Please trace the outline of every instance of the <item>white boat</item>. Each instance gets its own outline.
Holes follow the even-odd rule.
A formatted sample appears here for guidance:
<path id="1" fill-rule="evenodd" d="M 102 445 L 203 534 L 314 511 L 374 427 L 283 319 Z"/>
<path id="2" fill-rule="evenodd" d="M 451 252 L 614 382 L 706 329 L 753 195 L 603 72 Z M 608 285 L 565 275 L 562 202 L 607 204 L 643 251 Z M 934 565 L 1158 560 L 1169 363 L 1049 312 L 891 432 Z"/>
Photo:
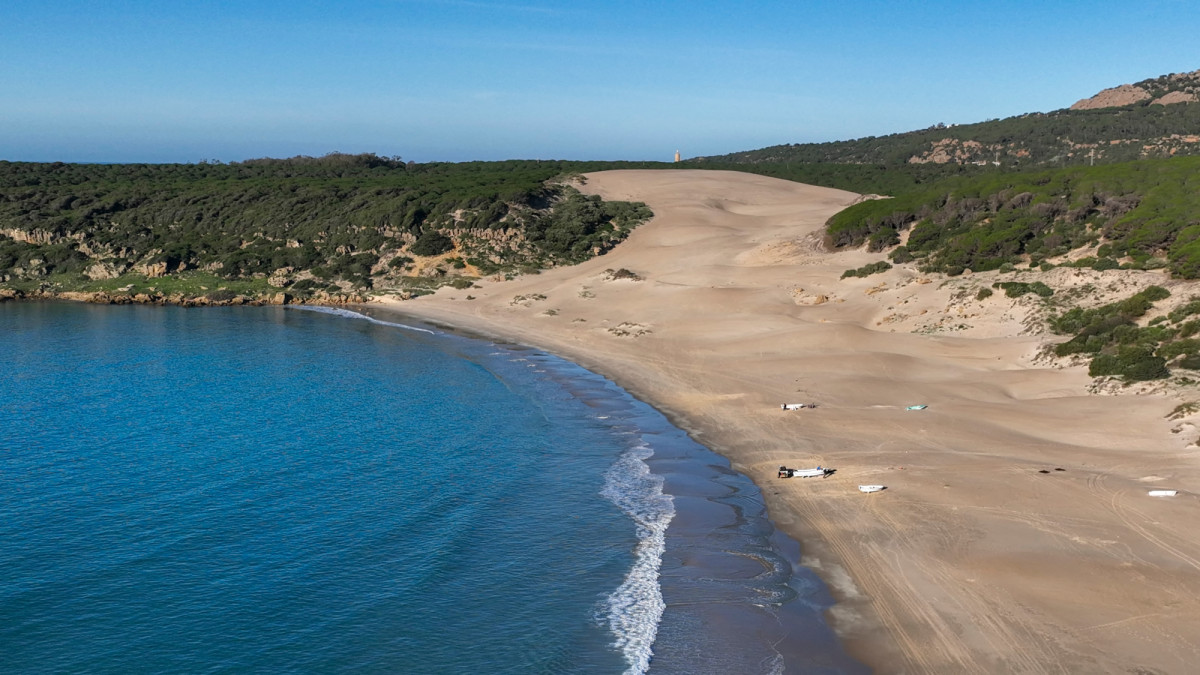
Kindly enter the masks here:
<path id="1" fill-rule="evenodd" d="M 1178 490 L 1172 490 L 1160 489 L 1158 490 L 1150 490 L 1148 493 L 1149 496 L 1155 496 L 1172 497 L 1178 494 Z"/>
<path id="2" fill-rule="evenodd" d="M 819 466 L 814 468 L 796 469 L 792 469 L 791 472 L 792 477 L 799 477 L 803 478 L 812 477 L 822 477 L 826 475 L 829 470 Z"/>
<path id="3" fill-rule="evenodd" d="M 925 405 L 911 405 L 906 407 L 906 410 L 911 411 L 917 411 L 926 409 L 929 406 Z"/>
<path id="4" fill-rule="evenodd" d="M 795 403 L 789 404 L 781 404 L 781 409 L 786 410 L 796 410 L 808 408 L 815 408 L 817 404 Z"/>
<path id="5" fill-rule="evenodd" d="M 867 493 L 878 492 L 886 489 L 886 486 L 882 485 L 859 485 L 858 488 L 861 492 Z"/>

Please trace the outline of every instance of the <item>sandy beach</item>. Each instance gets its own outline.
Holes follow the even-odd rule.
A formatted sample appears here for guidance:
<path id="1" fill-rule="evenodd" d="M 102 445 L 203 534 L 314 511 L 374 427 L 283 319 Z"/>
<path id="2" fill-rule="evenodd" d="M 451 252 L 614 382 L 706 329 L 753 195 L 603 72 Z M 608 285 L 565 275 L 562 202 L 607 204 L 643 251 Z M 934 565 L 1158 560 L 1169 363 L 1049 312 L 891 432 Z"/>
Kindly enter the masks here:
<path id="1" fill-rule="evenodd" d="M 762 487 L 773 522 L 803 543 L 806 561 L 831 587 L 839 601 L 829 619 L 852 652 L 880 673 L 1193 673 L 1200 651 L 1200 538 L 1194 534 L 1200 484 L 1194 426 L 1166 418 L 1180 401 L 1165 394 L 1092 395 L 1085 367 L 1065 367 L 1038 357 L 1049 338 L 1027 330 L 1032 306 L 997 294 L 978 301 L 972 291 L 993 282 L 995 273 L 946 278 L 904 266 L 865 278 L 839 279 L 843 271 L 880 259 L 863 251 L 829 253 L 820 245 L 825 219 L 859 198 L 856 194 L 741 173 L 697 171 L 615 171 L 587 175 L 582 190 L 608 198 L 646 201 L 657 215 L 612 252 L 577 266 L 401 301 L 383 301 L 384 309 L 548 350 L 604 375 L 655 407 Z M 779 466 L 836 468 L 827 479 L 778 479 Z M 1155 488 L 1181 490 L 1173 499 L 1147 496 Z M 882 493 L 862 494 L 859 484 L 886 484 Z M 783 403 L 815 403 L 818 407 L 784 412 Z"/>

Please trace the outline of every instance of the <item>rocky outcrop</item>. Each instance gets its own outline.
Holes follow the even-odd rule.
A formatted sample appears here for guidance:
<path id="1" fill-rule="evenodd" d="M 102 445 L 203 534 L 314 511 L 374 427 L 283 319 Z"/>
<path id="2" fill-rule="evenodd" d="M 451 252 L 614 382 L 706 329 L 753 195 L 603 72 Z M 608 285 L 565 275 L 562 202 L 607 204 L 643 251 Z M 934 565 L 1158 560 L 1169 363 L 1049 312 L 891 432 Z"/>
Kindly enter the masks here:
<path id="1" fill-rule="evenodd" d="M 984 146 L 981 142 L 970 140 L 963 141 L 952 138 L 945 138 L 932 144 L 928 150 L 922 154 L 913 156 L 908 159 L 910 164 L 919 164 L 930 163 L 939 164 L 952 163 L 970 163 L 978 161 L 985 156 L 990 157 L 1001 149 L 1001 145 Z"/>
<path id="2" fill-rule="evenodd" d="M 1072 110 L 1086 110 L 1129 105 L 1152 99 L 1150 104 L 1169 105 L 1197 102 L 1200 98 L 1200 70 L 1191 72 L 1172 74 L 1139 82 L 1135 84 L 1125 84 L 1104 90 L 1089 98 L 1078 101 L 1069 108 Z"/>
<path id="3" fill-rule="evenodd" d="M 1158 98 L 1151 102 L 1152 105 L 1167 105 L 1183 103 L 1191 103 L 1200 100 L 1195 93 L 1182 91 L 1172 91 Z"/>
<path id="4" fill-rule="evenodd" d="M 1122 106 L 1140 102 L 1151 98 L 1151 94 L 1144 89 L 1130 84 L 1125 84 L 1117 87 L 1106 89 L 1087 99 L 1083 99 L 1070 106 L 1070 110 L 1086 110 Z"/>
<path id="5" fill-rule="evenodd" d="M 277 269 L 268 277 L 268 283 L 272 286 L 281 288 L 291 284 L 293 280 L 294 268 L 290 266 Z"/>
<path id="6" fill-rule="evenodd" d="M 13 228 L 0 230 L 0 234 L 4 235 L 18 242 L 40 245 L 47 245 L 55 242 L 56 238 L 54 234 L 40 229 L 31 231 L 27 231 Z"/>
<path id="7" fill-rule="evenodd" d="M 117 278 L 124 272 L 124 266 L 118 266 L 112 263 L 96 262 L 89 266 L 85 271 L 85 275 L 92 280 L 103 280 Z"/>
<path id="8" fill-rule="evenodd" d="M 133 266 L 133 271 L 148 278 L 160 278 L 165 276 L 168 272 L 168 266 L 167 262 L 159 262 L 155 263 L 146 263 Z"/>

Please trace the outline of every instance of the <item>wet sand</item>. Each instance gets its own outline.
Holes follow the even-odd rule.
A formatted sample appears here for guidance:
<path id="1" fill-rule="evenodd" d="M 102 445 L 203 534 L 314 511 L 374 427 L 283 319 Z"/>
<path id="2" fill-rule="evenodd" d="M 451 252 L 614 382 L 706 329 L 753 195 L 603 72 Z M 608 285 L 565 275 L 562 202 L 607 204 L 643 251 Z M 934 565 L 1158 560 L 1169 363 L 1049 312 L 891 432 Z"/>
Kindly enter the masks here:
<path id="1" fill-rule="evenodd" d="M 383 305 L 409 315 L 545 349 L 604 375 L 658 409 L 761 486 L 774 523 L 804 543 L 805 561 L 830 585 L 839 601 L 829 619 L 854 654 L 882 673 L 915 672 L 1189 672 L 1200 653 L 1200 539 L 1193 534 L 1200 486 L 1193 425 L 1164 419 L 1179 402 L 1164 394 L 1093 396 L 1084 367 L 1060 367 L 1037 357 L 1047 338 L 1026 331 L 1027 307 L 1001 296 L 975 301 L 971 285 L 991 285 L 987 274 L 949 280 L 902 267 L 868 278 L 839 279 L 842 272 L 880 258 L 862 251 L 829 253 L 819 244 L 824 222 L 858 195 L 741 173 L 696 171 L 616 171 L 588 175 L 583 190 L 608 198 L 646 201 L 657 215 L 615 250 L 581 265 Z M 777 468 L 820 465 L 838 470 L 827 479 L 777 479 Z M 1151 488 L 1182 489 L 1175 499 L 1148 498 Z M 816 402 L 816 408 L 783 412 L 780 403 Z M 856 486 L 877 483 L 888 490 L 867 496 Z M 616 278 L 605 270 L 631 270 L 638 279 Z"/>

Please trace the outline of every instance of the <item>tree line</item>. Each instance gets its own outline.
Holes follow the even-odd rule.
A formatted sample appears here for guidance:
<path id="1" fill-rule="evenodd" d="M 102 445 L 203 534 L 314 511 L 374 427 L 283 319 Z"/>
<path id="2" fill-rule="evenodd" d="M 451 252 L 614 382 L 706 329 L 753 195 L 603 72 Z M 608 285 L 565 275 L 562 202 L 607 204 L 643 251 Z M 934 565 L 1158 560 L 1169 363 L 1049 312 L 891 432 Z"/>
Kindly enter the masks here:
<path id="1" fill-rule="evenodd" d="M 422 242 L 418 249 L 434 256 L 446 251 L 447 231 L 508 231 L 521 241 L 519 260 L 493 257 L 483 244 L 468 253 L 491 272 L 510 264 L 550 265 L 573 261 L 603 251 L 651 213 L 643 205 L 604 202 L 574 193 L 555 178 L 605 168 L 631 168 L 648 164 L 517 160 L 502 162 L 406 163 L 397 158 L 336 154 L 316 158 L 262 159 L 230 164 L 80 164 L 0 162 L 0 280 L 10 284 L 25 281 L 85 284 L 97 264 L 117 275 L 150 265 L 163 265 L 168 273 L 201 269 L 226 279 L 263 277 L 288 267 L 338 287 L 371 288 L 382 275 L 403 273 L 403 266 L 383 267 L 381 261 Z"/>

